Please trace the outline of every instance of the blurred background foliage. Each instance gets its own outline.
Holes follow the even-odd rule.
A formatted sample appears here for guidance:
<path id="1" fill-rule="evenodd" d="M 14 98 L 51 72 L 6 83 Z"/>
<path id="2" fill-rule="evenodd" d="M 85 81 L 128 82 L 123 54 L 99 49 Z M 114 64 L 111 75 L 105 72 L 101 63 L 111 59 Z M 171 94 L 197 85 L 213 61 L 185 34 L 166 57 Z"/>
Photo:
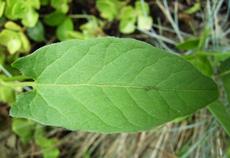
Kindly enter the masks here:
<path id="1" fill-rule="evenodd" d="M 21 56 L 27 55 L 42 46 L 56 42 L 72 39 L 77 39 L 82 40 L 90 38 L 105 36 L 111 36 L 135 38 L 150 43 L 155 46 L 165 49 L 173 53 L 179 53 L 196 67 L 204 74 L 208 76 L 215 76 L 219 70 L 215 68 L 220 65 L 227 65 L 226 59 L 230 57 L 229 39 L 230 27 L 229 19 L 230 5 L 230 0 L 177 0 L 173 1 L 169 0 L 125 0 L 0 0 L 0 80 L 19 81 L 26 80 L 26 76 L 21 76 L 19 72 L 11 67 L 11 63 Z M 133 134 L 118 134 L 108 135 L 79 132 L 73 132 L 58 128 L 45 127 L 30 120 L 9 118 L 9 109 L 15 99 L 15 94 L 24 91 L 30 90 L 30 87 L 21 88 L 15 87 L 10 88 L 6 87 L 0 87 L 0 158 L 12 158 L 16 157 L 25 158 L 34 157 L 55 158 L 59 157 L 68 158 L 126 158 L 130 157 L 139 158 L 173 158 L 178 157 L 185 158 L 189 157 L 194 158 L 230 158 L 230 140 L 219 125 L 206 109 L 200 111 L 194 115 L 184 118 L 180 118 L 164 126 L 151 131 Z"/>

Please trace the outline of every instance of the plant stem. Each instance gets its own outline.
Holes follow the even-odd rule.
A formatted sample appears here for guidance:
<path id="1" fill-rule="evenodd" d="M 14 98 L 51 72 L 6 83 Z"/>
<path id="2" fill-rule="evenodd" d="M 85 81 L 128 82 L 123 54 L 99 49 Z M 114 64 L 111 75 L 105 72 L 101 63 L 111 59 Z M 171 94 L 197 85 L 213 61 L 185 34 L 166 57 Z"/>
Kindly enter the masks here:
<path id="1" fill-rule="evenodd" d="M 24 87 L 28 86 L 35 87 L 35 83 L 33 82 L 8 82 L 0 81 L 0 85 L 2 85 L 6 87 L 15 88 L 20 87 Z"/>
<path id="2" fill-rule="evenodd" d="M 12 75 L 3 67 L 4 66 L 0 64 L 0 72 L 2 69 L 2 71 L 6 76 L 11 77 Z"/>
<path id="3" fill-rule="evenodd" d="M 230 70 L 224 72 L 220 74 L 218 75 L 220 76 L 224 76 L 230 74 Z"/>
<path id="4" fill-rule="evenodd" d="M 72 17 L 70 18 L 83 19 L 89 19 L 94 17 L 90 15 L 80 14 L 73 14 L 68 16 Z"/>
<path id="5" fill-rule="evenodd" d="M 5 77 L 2 78 L 3 81 L 22 81 L 28 79 L 32 79 L 29 77 L 27 77 L 23 75 L 18 75 L 20 76 Z"/>

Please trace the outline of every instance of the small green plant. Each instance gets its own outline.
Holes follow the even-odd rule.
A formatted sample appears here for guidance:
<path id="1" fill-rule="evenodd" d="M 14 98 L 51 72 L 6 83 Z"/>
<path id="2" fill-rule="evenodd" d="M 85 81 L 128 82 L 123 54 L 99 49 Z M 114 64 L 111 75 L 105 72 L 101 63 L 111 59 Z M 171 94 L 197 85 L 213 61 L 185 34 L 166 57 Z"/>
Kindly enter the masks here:
<path id="1" fill-rule="evenodd" d="M 167 52 L 140 41 L 135 40 L 109 37 L 101 38 L 79 41 L 81 40 L 71 40 L 46 46 L 39 49 L 31 55 L 19 59 L 12 65 L 19 69 L 25 76 L 30 78 L 35 81 L 27 82 L 10 82 L 1 80 L 1 85 L 5 87 L 20 87 L 29 86 L 34 87 L 32 91 L 20 94 L 17 98 L 16 102 L 11 108 L 10 114 L 14 117 L 19 118 L 27 118 L 46 125 L 57 126 L 73 130 L 81 130 L 95 132 L 111 133 L 116 132 L 134 132 L 147 130 L 173 120 L 179 117 L 183 117 L 193 113 L 199 109 L 209 105 L 209 108 L 223 125 L 229 134 L 230 128 L 228 121 L 230 116 L 228 112 L 218 99 L 218 90 L 216 85 L 212 79 L 202 74 L 191 64 L 179 56 Z M 229 85 L 229 66 L 223 68 L 222 76 L 227 76 L 226 85 Z"/>
<path id="2" fill-rule="evenodd" d="M 14 54 L 17 52 L 28 53 L 30 50 L 30 43 L 28 39 L 24 33 L 23 32 L 21 27 L 15 23 L 11 21 L 9 21 L 5 23 L 5 27 L 0 33 L 0 45 L 5 46 L 9 52 L 10 54 Z"/>
<path id="3" fill-rule="evenodd" d="M 26 144 L 34 138 L 36 144 L 41 150 L 41 152 L 44 158 L 54 158 L 58 157 L 59 153 L 60 153 L 56 146 L 58 143 L 58 141 L 56 139 L 46 138 L 44 132 L 44 127 L 35 123 L 34 121 L 24 119 L 20 119 L 16 118 L 17 119 L 13 119 L 12 126 L 12 130 L 18 135 L 20 139 L 23 144 Z"/>
<path id="4" fill-rule="evenodd" d="M 3 0 L 1 0 L 0 3 L 3 3 L 7 5 L 2 6 L 2 13 L 5 7 L 5 16 L 10 19 L 13 20 L 21 19 L 23 25 L 27 27 L 33 27 L 37 23 L 39 16 L 39 14 L 35 11 L 40 8 L 40 1 L 38 0 L 6 0 L 6 2 Z"/>
<path id="5" fill-rule="evenodd" d="M 153 17 L 149 16 L 150 12 L 149 6 L 147 2 L 137 0 L 135 3 L 135 8 L 131 5 L 127 5 L 126 2 L 119 0 L 96 0 L 96 5 L 101 14 L 101 16 L 109 21 L 116 19 L 120 21 L 119 24 L 119 29 L 121 33 L 128 34 L 132 33 L 137 29 L 135 28 L 142 30 L 151 30 L 153 22 L 152 18 Z"/>

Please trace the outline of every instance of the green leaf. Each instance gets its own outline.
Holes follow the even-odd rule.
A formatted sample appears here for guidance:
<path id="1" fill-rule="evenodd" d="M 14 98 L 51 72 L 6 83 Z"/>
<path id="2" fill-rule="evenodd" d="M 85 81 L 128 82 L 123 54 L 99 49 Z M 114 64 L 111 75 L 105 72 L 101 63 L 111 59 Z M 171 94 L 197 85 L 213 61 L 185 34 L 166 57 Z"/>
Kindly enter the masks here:
<path id="1" fill-rule="evenodd" d="M 102 29 L 103 27 L 103 22 L 102 22 L 95 17 L 91 17 L 93 18 L 88 19 L 88 22 L 80 26 L 80 28 L 82 31 L 84 38 L 86 39 L 94 37 L 96 37 L 104 35 L 104 33 Z"/>
<path id="2" fill-rule="evenodd" d="M 6 30 L 5 28 L 1 33 L 0 31 L 0 45 L 1 45 L 5 46 L 8 50 L 10 54 L 15 54 L 13 53 L 19 52 L 26 53 L 30 51 L 31 46 L 29 41 L 23 32 L 22 28 L 14 22 L 8 21 L 5 25 Z"/>
<path id="3" fill-rule="evenodd" d="M 226 155 L 227 153 L 227 158 L 230 158 L 230 146 L 228 144 Z"/>
<path id="4" fill-rule="evenodd" d="M 75 31 L 72 31 L 68 32 L 69 39 L 84 39 L 85 38 L 83 34 L 81 32 Z"/>
<path id="5" fill-rule="evenodd" d="M 211 30 L 207 25 L 202 32 L 199 38 L 199 43 L 198 47 L 201 51 L 203 48 L 203 51 L 206 45 L 207 40 L 211 33 Z"/>
<path id="6" fill-rule="evenodd" d="M 121 10 L 120 18 L 120 22 L 119 27 L 120 32 L 127 34 L 132 33 L 135 31 L 136 27 L 135 25 L 136 21 L 136 12 L 133 7 L 129 6 L 125 7 Z"/>
<path id="7" fill-rule="evenodd" d="M 220 67 L 221 75 L 220 75 L 223 81 L 224 87 L 227 94 L 227 96 L 230 104 L 230 58 L 229 58 L 227 59 L 221 63 Z"/>
<path id="8" fill-rule="evenodd" d="M 81 40 L 71 40 L 47 46 L 39 49 L 33 54 L 16 61 L 13 66 L 19 69 L 25 76 L 33 78 L 36 81 L 28 84 L 34 87 L 33 91 L 19 95 L 15 104 L 11 109 L 10 113 L 12 117 L 28 118 L 47 125 L 58 126 L 73 130 L 80 130 L 98 132 L 133 132 L 147 130 L 175 119 L 176 118 L 188 115 L 216 100 L 218 95 L 216 84 L 211 79 L 204 76 L 189 63 L 181 58 L 177 56 L 154 47 L 146 43 L 132 39 L 124 39 L 108 37 L 79 41 Z"/>
<path id="9" fill-rule="evenodd" d="M 41 42 L 45 40 L 45 38 L 44 33 L 45 33 L 43 24 L 39 21 L 38 21 L 36 25 L 34 27 L 30 28 L 27 29 L 28 36 L 32 39 L 37 42 Z"/>
<path id="10" fill-rule="evenodd" d="M 1 70 L 1 65 L 3 65 L 3 63 L 4 63 L 6 58 L 4 53 L 5 49 L 5 48 L 0 46 L 0 68 Z"/>
<path id="11" fill-rule="evenodd" d="M 13 120 L 12 127 L 13 132 L 17 134 L 22 142 L 24 143 L 28 143 L 28 141 L 30 141 L 32 139 L 34 130 L 35 128 L 35 123 L 32 121 L 24 119 L 18 119 L 14 118 Z"/>
<path id="12" fill-rule="evenodd" d="M 192 55 L 190 56 L 185 56 L 185 59 L 192 63 L 197 69 L 205 75 L 211 77 L 213 75 L 213 71 L 211 63 L 209 61 L 206 56 Z"/>
<path id="13" fill-rule="evenodd" d="M 17 24 L 11 21 L 7 21 L 9 22 L 6 22 L 4 26 L 5 26 L 5 28 L 15 31 L 22 31 L 22 28 Z"/>
<path id="14" fill-rule="evenodd" d="M 15 94 L 13 89 L 11 88 L 1 86 L 0 89 L 0 102 L 11 103 L 13 103 L 15 99 Z"/>
<path id="15" fill-rule="evenodd" d="M 73 22 L 71 18 L 67 17 L 63 22 L 63 23 L 59 25 L 56 32 L 57 34 L 58 39 L 61 41 L 67 40 L 70 39 L 69 33 L 73 31 L 74 30 L 74 26 Z"/>
<path id="16" fill-rule="evenodd" d="M 153 21 L 151 17 L 149 16 L 138 16 L 137 23 L 139 25 L 137 25 L 140 30 L 150 30 L 152 27 Z"/>
<path id="17" fill-rule="evenodd" d="M 56 31 L 57 36 L 60 41 L 62 41 L 76 38 L 79 39 L 83 39 L 83 35 L 80 32 L 74 31 L 74 24 L 71 18 L 70 17 L 66 17 L 66 18 L 63 22 L 63 23 L 59 25 Z"/>
<path id="18" fill-rule="evenodd" d="M 149 15 L 150 11 L 148 3 L 140 1 L 136 1 L 135 4 L 135 9 L 137 12 L 137 14 L 141 16 L 145 16 Z"/>
<path id="19" fill-rule="evenodd" d="M 12 54 L 13 54 L 20 50 L 21 46 L 21 41 L 19 36 L 18 33 L 7 29 L 4 29 L 0 34 L 0 44 L 6 47 L 7 47 L 7 48 L 11 55 Z"/>
<path id="20" fill-rule="evenodd" d="M 65 20 L 66 16 L 65 14 L 55 11 L 56 12 L 53 12 L 49 14 L 46 16 L 45 15 L 44 21 L 47 25 L 52 26 L 57 26 L 59 25 Z"/>
<path id="21" fill-rule="evenodd" d="M 199 38 L 193 37 L 194 38 L 190 38 L 181 43 L 179 43 L 176 47 L 181 50 L 189 50 L 197 48 L 199 44 L 200 40 Z"/>
<path id="22" fill-rule="evenodd" d="M 36 24 L 38 20 L 39 16 L 39 15 L 36 11 L 31 8 L 29 9 L 28 10 L 24 15 L 22 19 L 22 22 L 24 26 L 30 27 L 34 27 Z"/>
<path id="23" fill-rule="evenodd" d="M 25 3 L 21 0 L 7 0 L 6 3 L 7 3 L 5 13 L 6 17 L 13 20 L 19 19 L 19 18 L 23 17 L 24 13 L 25 12 L 26 12 L 28 8 L 27 7 L 26 3 Z"/>
<path id="24" fill-rule="evenodd" d="M 96 6 L 98 10 L 99 10 L 102 17 L 109 20 L 110 21 L 114 20 L 118 14 L 119 13 L 119 9 L 121 6 L 121 2 L 118 1 L 120 0 L 97 0 L 96 2 Z"/>
<path id="25" fill-rule="evenodd" d="M 40 0 L 27 0 L 26 2 L 28 3 L 30 7 L 37 9 L 41 8 L 40 7 Z"/>
<path id="26" fill-rule="evenodd" d="M 141 1 L 136 1 L 135 6 L 135 10 L 137 14 L 138 18 L 137 16 L 137 24 L 139 25 L 137 25 L 140 30 L 150 30 L 152 27 L 153 21 L 151 16 L 149 16 L 150 11 L 148 3 Z"/>
<path id="27" fill-rule="evenodd" d="M 220 66 L 220 76 L 223 82 L 224 87 L 227 94 L 228 100 L 226 104 L 227 104 L 226 106 L 224 105 L 219 101 L 217 101 L 213 103 L 209 106 L 209 109 L 217 119 L 222 125 L 226 132 L 230 137 L 230 121 L 229 123 L 230 117 L 230 82 L 230 58 L 228 58 L 228 59 L 222 62 Z"/>
<path id="28" fill-rule="evenodd" d="M 41 5 L 48 5 L 50 2 L 50 0 L 40 0 Z"/>
<path id="29" fill-rule="evenodd" d="M 193 14 L 197 12 L 201 9 L 201 4 L 199 0 L 198 2 L 197 2 L 191 7 L 185 10 L 184 12 L 188 14 Z"/>
<path id="30" fill-rule="evenodd" d="M 224 72 L 226 76 L 228 72 L 229 73 L 228 71 L 230 71 L 230 57 L 228 58 L 222 62 L 221 61 L 220 70 L 223 75 Z"/>
<path id="31" fill-rule="evenodd" d="M 0 16 L 1 18 L 3 14 L 5 9 L 5 2 L 6 1 L 0 0 Z"/>
<path id="32" fill-rule="evenodd" d="M 135 21 L 122 20 L 119 25 L 119 28 L 120 32 L 124 33 L 125 34 L 129 34 L 134 32 L 136 28 L 135 23 Z"/>
<path id="33" fill-rule="evenodd" d="M 28 39 L 24 33 L 22 32 L 20 32 L 18 33 L 21 41 L 21 47 L 20 51 L 24 53 L 28 53 L 30 51 L 31 47 L 30 43 Z"/>
<path id="34" fill-rule="evenodd" d="M 230 136 L 230 120 L 229 122 L 230 118 L 230 108 L 226 107 L 219 101 L 214 101 L 216 102 L 211 103 L 208 107 L 212 114 L 213 114 L 223 127 L 228 135 Z"/>
<path id="35" fill-rule="evenodd" d="M 39 16 L 35 9 L 39 9 L 40 8 L 40 4 L 39 0 L 7 0 L 6 3 L 7 4 L 6 7 L 5 13 L 6 17 L 13 20 L 20 19 L 22 20 L 23 25 L 29 27 L 33 27 L 37 22 Z"/>
<path id="36" fill-rule="evenodd" d="M 68 2 L 68 0 L 51 0 L 51 6 L 55 8 L 58 12 L 65 13 L 67 13 L 69 9 Z"/>
<path id="37" fill-rule="evenodd" d="M 44 157 L 45 158 L 58 158 L 58 157 L 60 153 L 58 149 L 55 145 L 57 144 L 57 141 L 54 139 L 49 139 L 44 136 L 44 132 L 42 126 L 38 126 L 36 127 L 35 136 L 35 141 L 37 145 L 41 148 L 41 151 Z"/>
<path id="38" fill-rule="evenodd" d="M 223 61 L 229 58 L 230 58 L 230 52 L 215 52 L 215 59 L 219 61 Z"/>

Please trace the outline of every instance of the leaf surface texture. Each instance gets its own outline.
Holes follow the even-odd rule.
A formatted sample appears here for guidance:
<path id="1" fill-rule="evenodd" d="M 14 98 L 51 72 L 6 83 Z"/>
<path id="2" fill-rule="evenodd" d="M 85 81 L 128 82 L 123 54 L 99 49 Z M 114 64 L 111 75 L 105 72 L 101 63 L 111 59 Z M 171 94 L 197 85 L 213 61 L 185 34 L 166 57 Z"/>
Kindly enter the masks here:
<path id="1" fill-rule="evenodd" d="M 34 52 L 33 54 L 18 60 L 12 65 L 17 68 L 25 75 L 33 78 L 35 87 L 33 91 L 22 94 L 18 97 L 16 103 L 11 109 L 11 115 L 15 117 L 29 118 L 46 125 L 58 126 L 73 130 L 79 130 L 110 133 L 115 132 L 133 132 L 147 130 L 172 120 L 176 118 L 190 114 L 216 100 L 218 94 L 216 86 L 212 80 L 206 77 L 199 72 L 189 63 L 177 56 L 156 48 L 146 43 L 132 39 L 127 39 L 108 37 L 81 41 L 77 40 L 71 40 L 43 47 Z"/>

